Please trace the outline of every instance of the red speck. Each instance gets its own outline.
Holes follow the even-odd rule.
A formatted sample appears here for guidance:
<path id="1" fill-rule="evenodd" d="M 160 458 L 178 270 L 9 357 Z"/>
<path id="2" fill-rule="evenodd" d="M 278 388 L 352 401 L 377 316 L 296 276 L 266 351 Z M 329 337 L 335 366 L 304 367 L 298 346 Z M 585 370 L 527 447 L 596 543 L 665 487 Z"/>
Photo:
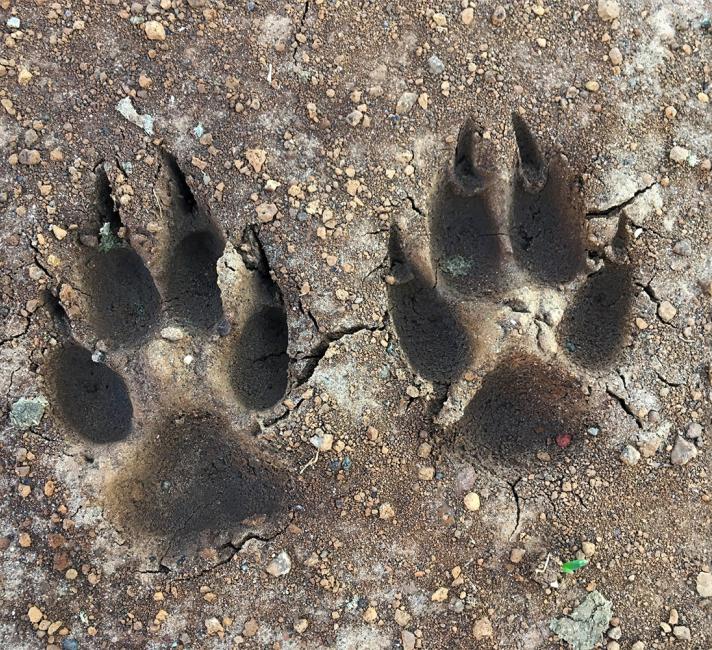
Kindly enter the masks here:
<path id="1" fill-rule="evenodd" d="M 558 433 L 555 440 L 558 446 L 563 449 L 567 448 L 571 444 L 572 440 L 572 435 L 568 433 Z"/>

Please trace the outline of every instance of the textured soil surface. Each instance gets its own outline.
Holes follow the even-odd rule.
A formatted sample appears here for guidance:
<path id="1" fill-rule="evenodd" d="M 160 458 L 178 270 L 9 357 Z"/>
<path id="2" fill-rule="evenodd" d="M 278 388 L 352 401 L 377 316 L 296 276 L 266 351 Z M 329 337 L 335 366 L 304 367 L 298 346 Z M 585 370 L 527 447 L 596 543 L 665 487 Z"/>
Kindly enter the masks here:
<path id="1" fill-rule="evenodd" d="M 551 648 L 712 648 L 712 125 L 712 8 L 707 0 L 376 2 L 365 0 L 248 0 L 0 1 L 0 640 L 6 648 L 336 648 L 340 649 Z M 556 637 L 550 621 L 571 615 L 558 631 L 587 616 L 579 643 Z M 561 572 L 562 562 L 589 560 L 573 573 Z"/>

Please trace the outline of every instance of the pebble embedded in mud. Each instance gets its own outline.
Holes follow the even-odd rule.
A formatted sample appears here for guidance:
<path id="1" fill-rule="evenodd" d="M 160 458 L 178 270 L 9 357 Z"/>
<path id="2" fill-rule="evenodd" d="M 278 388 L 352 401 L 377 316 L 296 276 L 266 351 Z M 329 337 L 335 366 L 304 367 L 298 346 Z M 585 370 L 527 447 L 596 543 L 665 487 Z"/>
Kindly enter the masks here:
<path id="1" fill-rule="evenodd" d="M 269 574 L 275 577 L 280 577 L 286 575 L 290 572 L 292 565 L 291 559 L 286 551 L 281 551 L 267 566 L 265 570 Z"/>
<path id="2" fill-rule="evenodd" d="M 465 496 L 463 500 L 466 509 L 472 512 L 480 510 L 480 497 L 477 493 L 473 492 L 468 492 Z"/>
<path id="3" fill-rule="evenodd" d="M 697 456 L 698 450 L 694 444 L 686 440 L 681 435 L 677 439 L 671 454 L 671 461 L 673 465 L 685 465 Z"/>

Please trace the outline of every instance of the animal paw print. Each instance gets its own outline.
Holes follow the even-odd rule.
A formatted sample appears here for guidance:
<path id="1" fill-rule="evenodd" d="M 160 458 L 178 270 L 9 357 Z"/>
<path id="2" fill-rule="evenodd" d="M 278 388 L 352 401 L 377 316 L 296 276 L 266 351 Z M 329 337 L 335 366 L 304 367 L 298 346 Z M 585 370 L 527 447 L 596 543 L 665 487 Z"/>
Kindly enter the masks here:
<path id="1" fill-rule="evenodd" d="M 57 416 L 84 442 L 88 458 L 100 457 L 106 472 L 104 501 L 110 520 L 123 534 L 157 540 L 162 566 L 166 566 L 189 545 L 208 535 L 238 534 L 265 516 L 282 511 L 284 479 L 274 463 L 257 445 L 255 415 L 278 404 L 288 388 L 287 319 L 281 293 L 271 274 L 256 230 L 248 227 L 237 251 L 196 201 L 175 159 L 166 156 L 155 193 L 161 223 L 148 232 L 130 232 L 121 220 L 104 167 L 96 169 L 96 217 L 94 224 L 83 234 L 73 275 L 62 284 L 56 306 L 62 333 L 58 347 L 47 357 L 45 378 Z M 156 241 L 155 249 L 147 256 L 153 267 L 150 271 L 133 242 Z"/>
<path id="2" fill-rule="evenodd" d="M 611 246 L 601 250 L 586 251 L 586 216 L 581 194 L 564 156 L 544 151 L 523 119 L 516 113 L 513 117 L 517 154 L 513 171 L 506 180 L 494 170 L 486 141 L 469 118 L 461 128 L 453 158 L 436 184 L 428 218 L 429 250 L 420 256 L 405 244 L 404 227 L 393 224 L 390 234 L 388 292 L 394 325 L 402 348 L 413 369 L 423 378 L 450 388 L 464 376 L 475 388 L 455 427 L 464 439 L 509 459 L 555 444 L 560 448 L 567 448 L 588 419 L 581 379 L 585 373 L 604 370 L 620 356 L 626 339 L 633 292 L 633 274 L 625 252 L 625 223 Z"/>

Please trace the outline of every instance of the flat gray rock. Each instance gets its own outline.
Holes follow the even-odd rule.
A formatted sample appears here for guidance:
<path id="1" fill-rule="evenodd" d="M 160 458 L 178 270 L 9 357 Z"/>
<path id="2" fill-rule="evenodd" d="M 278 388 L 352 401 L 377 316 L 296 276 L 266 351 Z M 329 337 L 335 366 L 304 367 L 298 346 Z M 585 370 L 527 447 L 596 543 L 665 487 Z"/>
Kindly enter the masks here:
<path id="1" fill-rule="evenodd" d="M 589 650 L 602 641 L 604 632 L 608 628 L 610 619 L 612 615 L 612 603 L 605 598 L 597 591 L 593 591 L 586 598 L 570 615 L 551 620 L 549 628 L 563 640 L 569 643 L 574 650 Z"/>

